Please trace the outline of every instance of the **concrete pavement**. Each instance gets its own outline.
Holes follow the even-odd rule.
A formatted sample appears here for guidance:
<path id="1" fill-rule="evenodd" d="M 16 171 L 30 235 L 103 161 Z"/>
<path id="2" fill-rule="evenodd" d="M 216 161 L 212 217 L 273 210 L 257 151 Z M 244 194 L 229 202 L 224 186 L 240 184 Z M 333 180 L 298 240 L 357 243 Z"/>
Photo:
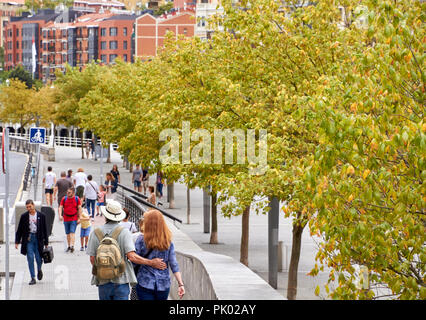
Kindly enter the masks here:
<path id="1" fill-rule="evenodd" d="M 20 292 L 15 292 L 15 296 L 21 299 L 98 299 L 96 287 L 90 285 L 91 267 L 86 254 L 79 251 L 79 226 L 76 235 L 76 251 L 72 254 L 64 252 L 64 235 L 63 226 L 56 217 L 52 235 L 50 239 L 55 251 L 55 259 L 62 261 L 61 265 L 53 264 L 44 265 L 44 279 L 35 286 L 28 286 L 29 274 L 25 257 L 19 254 L 19 250 L 11 249 L 11 271 L 17 270 L 15 281 L 21 281 Z M 175 225 L 185 233 L 198 245 L 204 250 L 230 256 L 239 262 L 239 256 L 241 232 L 241 217 L 226 218 L 219 215 L 218 220 L 219 245 L 209 245 L 210 234 L 203 233 L 202 190 L 198 189 L 191 190 L 191 224 L 186 224 L 186 186 L 175 182 L 175 209 L 169 209 L 166 200 L 167 190 L 165 186 L 163 201 L 168 212 L 181 219 L 184 223 Z M 266 281 L 268 281 L 267 236 L 267 215 L 261 215 L 251 214 L 250 223 L 249 267 Z M 313 294 L 317 284 L 324 284 L 327 278 L 326 273 L 322 273 L 317 277 L 313 278 L 305 275 L 314 265 L 314 259 L 316 252 L 316 240 L 311 237 L 307 228 L 303 235 L 302 251 L 299 266 L 298 299 L 321 299 Z M 80 166 L 85 169 L 86 174 L 92 174 L 96 182 L 100 183 L 100 162 L 89 159 L 81 159 L 81 149 L 56 146 L 56 162 L 42 161 L 39 184 L 48 165 L 52 166 L 58 178 L 61 172 L 71 168 L 75 173 Z M 103 163 L 103 178 L 105 173 L 111 170 L 113 164 L 118 164 L 122 184 L 131 187 L 131 173 L 122 166 L 122 159 L 117 152 L 111 151 L 111 164 Z M 291 246 L 291 219 L 285 219 L 281 214 L 279 224 L 279 240 L 283 241 L 288 251 L 287 256 L 290 260 Z M 278 277 L 278 291 L 286 298 L 287 272 L 279 272 Z M 22 200 L 30 199 L 33 194 L 30 189 L 28 193 L 24 194 Z M 37 201 L 41 199 L 41 185 L 39 185 Z M 94 224 L 103 224 L 102 218 L 98 217 Z M 149 178 L 152 185 L 155 181 L 155 174 Z M 288 261 L 284 261 L 284 269 L 288 265 Z"/>

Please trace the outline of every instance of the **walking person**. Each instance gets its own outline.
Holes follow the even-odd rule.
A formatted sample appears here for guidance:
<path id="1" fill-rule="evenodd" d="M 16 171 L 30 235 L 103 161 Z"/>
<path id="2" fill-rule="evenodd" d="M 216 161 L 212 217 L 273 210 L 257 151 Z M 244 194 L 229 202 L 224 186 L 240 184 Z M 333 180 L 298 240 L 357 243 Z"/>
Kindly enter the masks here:
<path id="1" fill-rule="evenodd" d="M 111 190 L 112 193 L 115 193 L 117 190 L 118 184 L 121 183 L 119 169 L 118 171 L 118 166 L 114 164 L 112 170 L 110 171 L 114 178 L 114 181 L 113 186 Z"/>
<path id="2" fill-rule="evenodd" d="M 58 207 L 59 208 L 61 201 L 64 196 L 66 196 L 67 192 L 68 189 L 73 187 L 73 185 L 71 181 L 67 179 L 66 172 L 64 171 L 60 173 L 61 178 L 57 180 L 54 190 L 53 199 L 57 199 Z"/>
<path id="3" fill-rule="evenodd" d="M 128 221 L 130 214 L 129 210 L 127 208 L 123 208 L 123 210 L 126 214 L 124 219 L 120 222 L 120 225 L 129 230 L 132 234 L 137 232 L 137 229 L 135 223 Z"/>
<path id="4" fill-rule="evenodd" d="M 81 226 L 80 235 L 81 247 L 80 251 L 82 251 L 87 250 L 88 240 L 90 234 L 91 228 L 91 219 L 87 213 L 85 209 L 83 211 L 80 218 Z"/>
<path id="5" fill-rule="evenodd" d="M 106 199 L 104 200 L 110 199 L 114 199 L 114 196 L 112 191 L 115 180 L 113 175 L 109 172 L 107 173 L 106 174 L 106 179 L 104 185 L 104 186 L 106 190 Z"/>
<path id="6" fill-rule="evenodd" d="M 91 150 L 90 142 L 88 140 L 85 145 L 86 158 L 89 159 L 90 150 Z"/>
<path id="7" fill-rule="evenodd" d="M 138 284 L 136 289 L 139 300 L 167 300 L 170 290 L 171 281 L 170 279 L 169 266 L 178 283 L 178 294 L 181 299 L 185 293 L 184 286 L 177 261 L 171 232 L 167 226 L 163 216 L 158 210 L 152 209 L 144 213 L 143 222 L 143 233 L 138 238 L 135 243 L 136 253 L 149 259 L 156 258 L 163 259 L 168 268 L 163 270 L 158 270 L 146 265 L 141 265 L 138 271 L 137 276 Z"/>
<path id="8" fill-rule="evenodd" d="M 90 142 L 90 147 L 91 151 L 92 159 L 95 159 L 95 145 L 94 138 L 92 138 Z"/>
<path id="9" fill-rule="evenodd" d="M 49 165 L 48 170 L 48 171 L 43 179 L 43 184 L 45 185 L 45 189 L 46 203 L 49 206 L 53 206 L 53 190 L 56 183 L 56 174 L 52 171 L 52 167 L 50 166 Z"/>
<path id="10" fill-rule="evenodd" d="M 73 170 L 72 169 L 68 169 L 67 172 L 67 174 L 66 179 L 70 181 L 73 185 L 74 186 Z"/>
<path id="11" fill-rule="evenodd" d="M 84 172 L 84 170 L 83 168 L 79 168 L 74 176 L 74 185 L 76 189 L 76 195 L 81 199 L 83 198 L 85 189 L 85 186 L 87 182 L 87 176 Z"/>
<path id="12" fill-rule="evenodd" d="M 43 279 L 42 264 L 42 260 L 43 244 L 47 249 L 48 241 L 46 219 L 44 214 L 36 210 L 33 200 L 26 200 L 26 207 L 27 211 L 21 215 L 15 237 L 15 248 L 18 249 L 20 243 L 21 245 L 21 254 L 26 255 L 31 278 L 29 285 L 36 285 L 34 265 L 34 259 L 36 260 L 37 268 L 37 278 L 39 281 Z"/>
<path id="13" fill-rule="evenodd" d="M 135 244 L 136 242 L 136 241 L 143 232 L 143 216 L 138 220 L 139 231 L 132 233 L 132 239 Z M 136 289 L 137 285 L 137 284 L 133 285 L 132 284 L 131 289 L 130 300 L 139 300 Z M 134 266 L 135 276 L 140 266 L 140 265 L 134 265 Z M 123 210 L 126 210 L 126 208 L 123 208 Z"/>
<path id="14" fill-rule="evenodd" d="M 92 279 L 91 284 L 97 286 L 100 300 L 129 300 L 130 289 L 129 285 L 133 285 L 137 282 L 131 261 L 136 264 L 148 265 L 154 270 L 162 270 L 166 268 L 166 264 L 160 258 L 148 259 L 144 258 L 136 254 L 134 245 L 131 234 L 126 228 L 119 226 L 119 222 L 125 218 L 126 213 L 123 211 L 120 203 L 111 199 L 101 210 L 106 220 L 105 224 L 97 228 L 90 234 L 89 239 L 88 248 L 86 252 L 90 257 L 90 261 L 92 265 Z M 121 261 L 119 269 L 117 265 L 111 265 L 104 259 L 96 259 L 101 257 L 102 253 L 109 249 L 107 242 L 102 241 L 107 236 L 111 237 L 116 240 L 120 252 L 114 251 L 121 256 L 115 256 Z M 106 272 L 113 269 L 114 273 Z"/>
<path id="15" fill-rule="evenodd" d="M 160 201 L 163 196 L 163 192 L 164 180 L 163 174 L 160 170 L 158 173 L 157 171 L 156 187 L 157 185 L 157 194 L 159 198 Z"/>
<path id="16" fill-rule="evenodd" d="M 106 202 L 106 191 L 104 185 L 100 185 L 99 188 L 99 192 L 97 198 L 97 202 L 96 206 L 97 212 L 96 216 L 98 216 L 102 213 L 100 213 L 100 208 L 101 206 L 105 206 Z"/>
<path id="17" fill-rule="evenodd" d="M 68 247 L 66 252 L 74 252 L 75 235 L 76 227 L 80 222 L 80 218 L 82 211 L 81 201 L 79 197 L 75 195 L 75 191 L 74 187 L 67 189 L 67 194 L 61 201 L 59 209 L 60 221 L 64 221 L 65 232 L 67 237 L 67 241 Z"/>
<path id="18" fill-rule="evenodd" d="M 88 175 L 84 193 L 86 206 L 89 215 L 92 219 L 93 220 L 95 216 L 95 207 L 98 194 L 99 190 L 99 188 L 96 182 L 94 181 L 93 180 L 92 175 Z"/>
<path id="19" fill-rule="evenodd" d="M 155 193 L 154 186 L 149 186 L 149 196 L 147 200 L 150 203 L 154 205 L 157 205 L 156 201 L 156 197 Z"/>
<path id="20" fill-rule="evenodd" d="M 148 168 L 143 168 L 142 173 L 143 171 L 142 180 L 142 185 L 144 193 L 145 196 L 147 191 L 148 190 L 149 182 L 149 175 Z"/>
<path id="21" fill-rule="evenodd" d="M 132 181 L 134 186 L 134 190 L 140 192 L 142 191 L 141 183 L 142 181 L 142 169 L 141 171 L 140 165 L 137 164 L 136 167 L 137 168 L 133 170 L 132 175 Z"/>

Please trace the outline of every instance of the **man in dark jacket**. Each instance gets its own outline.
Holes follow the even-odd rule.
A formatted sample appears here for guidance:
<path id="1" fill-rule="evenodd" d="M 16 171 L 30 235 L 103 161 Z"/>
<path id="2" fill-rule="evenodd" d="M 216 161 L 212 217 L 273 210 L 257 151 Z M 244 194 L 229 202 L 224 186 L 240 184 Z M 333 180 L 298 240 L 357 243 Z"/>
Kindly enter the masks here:
<path id="1" fill-rule="evenodd" d="M 42 269 L 42 259 L 43 245 L 48 246 L 48 241 L 46 221 L 45 215 L 43 213 L 36 211 L 34 203 L 32 200 L 26 200 L 26 207 L 27 211 L 21 215 L 15 238 L 15 248 L 18 249 L 19 244 L 22 244 L 21 249 L 21 254 L 26 255 L 27 257 L 28 264 L 31 277 L 30 285 L 36 284 L 34 266 L 34 259 L 36 260 L 38 271 L 37 276 L 38 280 L 41 280 L 43 276 Z"/>

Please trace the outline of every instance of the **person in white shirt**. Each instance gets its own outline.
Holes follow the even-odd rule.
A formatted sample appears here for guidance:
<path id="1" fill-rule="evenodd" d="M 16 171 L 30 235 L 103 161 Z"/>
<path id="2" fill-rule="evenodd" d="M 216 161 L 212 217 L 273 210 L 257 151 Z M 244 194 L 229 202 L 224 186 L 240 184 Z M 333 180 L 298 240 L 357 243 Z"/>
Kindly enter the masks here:
<path id="1" fill-rule="evenodd" d="M 95 207 L 98 194 L 99 190 L 98 184 L 94 181 L 93 180 L 92 175 L 88 175 L 87 180 L 88 180 L 86 184 L 85 185 L 84 196 L 86 200 L 86 206 L 89 216 L 91 216 L 92 220 L 94 220 L 95 212 Z"/>
<path id="2" fill-rule="evenodd" d="M 45 191 L 46 201 L 47 205 L 52 206 L 53 204 L 53 193 L 54 187 L 56 184 L 56 174 L 52 171 L 52 167 L 50 166 L 49 165 L 48 170 L 48 171 L 43 179 L 43 183 L 45 186 Z"/>
<path id="3" fill-rule="evenodd" d="M 76 190 L 76 195 L 81 199 L 83 198 L 84 194 L 85 187 L 87 180 L 87 176 L 84 172 L 84 170 L 83 168 L 79 168 L 74 176 L 74 183 Z"/>
<path id="4" fill-rule="evenodd" d="M 130 231 L 130 233 L 135 233 L 138 231 L 134 223 L 130 221 L 128 221 L 128 219 L 130 215 L 130 213 L 127 208 L 123 208 L 123 210 L 126 214 L 125 218 L 119 223 L 121 227 L 122 226 L 126 229 Z"/>

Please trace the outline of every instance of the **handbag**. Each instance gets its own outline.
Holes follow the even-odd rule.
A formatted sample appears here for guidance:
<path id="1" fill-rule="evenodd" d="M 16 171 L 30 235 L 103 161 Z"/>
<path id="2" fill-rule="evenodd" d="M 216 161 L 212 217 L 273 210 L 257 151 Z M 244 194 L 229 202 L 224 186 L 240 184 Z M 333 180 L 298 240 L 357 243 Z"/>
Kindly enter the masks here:
<path id="1" fill-rule="evenodd" d="M 45 263 L 51 263 L 53 261 L 54 255 L 52 246 L 48 246 L 47 248 L 43 248 L 42 256 L 44 264 Z"/>

